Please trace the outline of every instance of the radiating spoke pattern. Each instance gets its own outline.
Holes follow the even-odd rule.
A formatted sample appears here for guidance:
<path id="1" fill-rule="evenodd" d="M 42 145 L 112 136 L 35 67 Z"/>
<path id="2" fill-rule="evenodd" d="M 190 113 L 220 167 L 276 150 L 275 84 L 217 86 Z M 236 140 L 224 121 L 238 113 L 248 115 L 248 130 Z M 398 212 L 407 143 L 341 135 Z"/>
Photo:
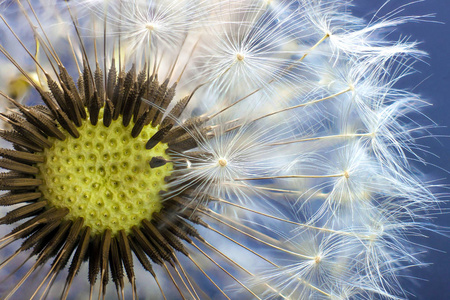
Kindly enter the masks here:
<path id="1" fill-rule="evenodd" d="M 0 296 L 4 299 L 401 299 L 410 297 L 407 278 L 409 268 L 423 265 L 419 258 L 424 248 L 410 241 L 410 236 L 432 228 L 429 219 L 441 200 L 417 170 L 422 148 L 415 139 L 429 128 L 414 119 L 424 102 L 415 93 L 398 89 L 396 81 L 412 72 L 412 62 L 425 54 L 405 40 L 391 42 L 382 37 L 386 30 L 416 18 L 398 17 L 397 12 L 367 23 L 349 14 L 349 1 L 291 0 L 132 0 L 102 1 L 17 0 L 0 2 L 0 96 L 2 100 L 0 116 L 0 204 L 3 212 L 0 221 L 4 235 L 0 240 Z"/>

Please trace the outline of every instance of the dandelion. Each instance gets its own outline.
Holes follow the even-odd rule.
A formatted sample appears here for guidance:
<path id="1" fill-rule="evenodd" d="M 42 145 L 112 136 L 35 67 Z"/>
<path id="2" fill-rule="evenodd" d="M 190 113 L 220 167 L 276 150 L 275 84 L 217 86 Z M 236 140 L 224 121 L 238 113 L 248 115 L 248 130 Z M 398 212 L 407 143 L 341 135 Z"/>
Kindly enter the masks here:
<path id="1" fill-rule="evenodd" d="M 411 73 L 411 62 L 424 55 L 413 42 L 384 40 L 382 31 L 417 17 L 399 17 L 396 12 L 369 24 L 349 14 L 347 1 L 327 2 L 295 0 L 272 1 L 250 0 L 179 1 L 151 0 L 86 1 L 19 0 L 0 3 L 1 33 L 1 118 L 0 199 L 2 228 L 0 274 L 5 286 L 0 291 L 4 299 L 34 298 L 173 299 L 404 299 L 413 291 L 405 290 L 409 268 L 422 265 L 419 257 L 423 249 L 410 241 L 410 236 L 432 226 L 428 219 L 440 201 L 419 173 L 411 171 L 421 159 L 415 139 L 424 128 L 412 118 L 424 103 L 416 94 L 395 88 L 398 79 Z"/>

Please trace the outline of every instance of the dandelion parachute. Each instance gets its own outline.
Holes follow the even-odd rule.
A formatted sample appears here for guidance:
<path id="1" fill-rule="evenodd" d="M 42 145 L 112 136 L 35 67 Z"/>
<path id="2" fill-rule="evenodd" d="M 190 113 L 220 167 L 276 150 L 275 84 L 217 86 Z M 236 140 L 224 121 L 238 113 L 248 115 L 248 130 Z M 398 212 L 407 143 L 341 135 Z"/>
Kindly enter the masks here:
<path id="1" fill-rule="evenodd" d="M 0 240 L 2 259 L 0 266 L 1 278 L 12 288 L 0 290 L 5 299 L 24 297 L 56 298 L 95 297 L 183 299 L 374 299 L 396 299 L 409 297 L 403 277 L 410 266 L 421 265 L 418 246 L 409 241 L 409 236 L 429 226 L 428 217 L 440 201 L 418 173 L 410 169 L 420 154 L 413 139 L 423 128 L 410 117 L 425 104 L 417 94 L 396 88 L 398 79 L 411 73 L 411 62 L 424 55 L 413 43 L 382 39 L 383 30 L 417 18 L 397 17 L 395 13 L 368 24 L 348 13 L 348 1 L 285 0 L 279 1 L 243 0 L 185 1 L 150 0 L 87 1 L 21 0 L 1 2 L 1 85 L 2 111 L 0 179 L 3 236 Z"/>

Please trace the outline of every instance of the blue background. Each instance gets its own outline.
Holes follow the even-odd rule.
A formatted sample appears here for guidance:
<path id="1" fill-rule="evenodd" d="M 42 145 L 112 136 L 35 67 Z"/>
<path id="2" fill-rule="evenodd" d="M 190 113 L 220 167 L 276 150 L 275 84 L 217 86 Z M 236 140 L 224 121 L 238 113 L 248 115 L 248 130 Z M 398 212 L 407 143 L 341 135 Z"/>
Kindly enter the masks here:
<path id="1" fill-rule="evenodd" d="M 440 138 L 421 140 L 421 143 L 427 145 L 432 152 L 438 156 L 421 154 L 428 162 L 446 170 L 450 170 L 450 17 L 450 0 L 426 0 L 406 6 L 401 15 L 421 15 L 434 14 L 433 18 L 427 18 L 428 21 L 401 25 L 388 39 L 394 39 L 399 37 L 410 36 L 410 41 L 418 41 L 423 43 L 418 48 L 427 52 L 429 57 L 414 65 L 417 73 L 404 79 L 399 85 L 410 89 L 419 94 L 434 106 L 426 108 L 424 112 L 440 126 L 431 132 Z M 423 261 L 433 264 L 425 268 L 414 268 L 410 274 L 419 279 L 414 281 L 417 285 L 409 283 L 406 289 L 416 294 L 417 298 L 409 297 L 410 299 L 439 300 L 450 299 L 450 238 L 430 232 L 424 232 L 430 237 L 426 239 L 419 239 L 415 240 L 437 250 L 429 250 Z M 385 0 L 356 0 L 352 9 L 354 14 L 370 20 L 375 12 L 384 4 Z M 441 179 L 437 182 L 448 186 L 450 182 L 450 173 L 430 165 L 420 167 L 432 179 Z M 385 5 L 378 15 L 383 16 L 404 4 L 414 2 L 411 0 L 392 0 Z M 435 224 L 450 227 L 450 214 L 437 215 Z M 450 208 L 449 203 L 441 205 L 443 211 Z M 436 192 L 449 193 L 444 188 Z M 442 197 L 446 201 L 450 197 Z"/>

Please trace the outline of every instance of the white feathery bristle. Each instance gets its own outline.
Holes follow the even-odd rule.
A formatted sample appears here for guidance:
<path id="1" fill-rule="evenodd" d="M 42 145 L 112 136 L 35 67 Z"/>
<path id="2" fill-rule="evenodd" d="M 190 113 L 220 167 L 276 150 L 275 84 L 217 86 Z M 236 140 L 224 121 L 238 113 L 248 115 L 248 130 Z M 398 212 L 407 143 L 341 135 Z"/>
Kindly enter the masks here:
<path id="1" fill-rule="evenodd" d="M 149 179 L 159 175 L 158 168 L 167 168 L 169 174 L 155 193 L 161 197 L 161 209 L 145 219 L 141 226 L 151 228 L 140 236 L 134 226 L 123 243 L 130 243 L 132 250 L 119 248 L 115 242 L 100 254 L 83 257 L 90 262 L 89 269 L 103 268 L 98 298 L 196 299 L 223 297 L 229 299 L 410 299 L 413 267 L 422 266 L 423 254 L 428 246 L 419 246 L 411 239 L 427 230 L 440 232 L 431 224 L 443 196 L 435 192 L 441 185 L 429 181 L 421 169 L 430 150 L 419 143 L 421 138 L 433 136 L 430 131 L 437 126 L 420 111 L 429 104 L 421 96 L 401 87 L 399 81 L 414 73 L 414 62 L 427 59 L 419 44 L 406 36 L 392 41 L 389 34 L 404 23 L 421 21 L 429 16 L 405 16 L 404 9 L 415 1 L 386 14 L 376 13 L 370 21 L 352 15 L 350 8 L 358 3 L 350 0 L 58 0 L 0 1 L 0 143 L 6 149 L 14 139 L 26 145 L 14 145 L 17 152 L 39 152 L 26 146 L 47 137 L 47 132 L 37 125 L 35 140 L 25 138 L 27 129 L 19 125 L 29 121 L 31 128 L 42 121 L 26 114 L 22 104 L 35 105 L 50 102 L 55 108 L 33 108 L 63 131 L 65 104 L 68 118 L 76 119 L 85 109 L 90 114 L 101 103 L 103 121 L 109 108 L 131 116 L 126 129 L 151 125 L 156 133 L 148 139 L 147 151 L 163 144 L 161 156 L 134 157 L 152 168 Z M 72 283 L 59 280 L 59 270 L 52 274 L 45 292 L 46 277 L 34 296 L 62 297 L 61 292 Z M 54 252 L 55 262 L 41 261 L 35 266 L 51 267 L 68 264 L 78 246 Z M 14 270 L 15 289 L 0 288 L 0 296 L 30 298 Z M 122 278 L 116 278 L 122 267 L 131 278 L 127 251 L 133 252 L 135 281 L 130 289 Z M 1 240 L 0 270 L 9 262 L 8 237 Z M 82 107 L 74 112 L 69 108 L 72 100 L 79 96 Z M 109 263 L 116 291 L 107 287 Z M 1 174 L 0 187 L 14 172 Z M 172 208 L 170 216 L 151 218 Z M 104 183 L 113 179 L 107 175 L 99 176 Z M 8 153 L 0 161 L 8 168 Z M 11 129 L 23 130 L 11 138 Z M 90 295 L 99 287 L 92 283 Z M 88 241 L 106 243 L 96 237 Z M 9 265 L 1 273 L 15 269 Z M 74 281 L 84 289 L 82 280 Z"/>

